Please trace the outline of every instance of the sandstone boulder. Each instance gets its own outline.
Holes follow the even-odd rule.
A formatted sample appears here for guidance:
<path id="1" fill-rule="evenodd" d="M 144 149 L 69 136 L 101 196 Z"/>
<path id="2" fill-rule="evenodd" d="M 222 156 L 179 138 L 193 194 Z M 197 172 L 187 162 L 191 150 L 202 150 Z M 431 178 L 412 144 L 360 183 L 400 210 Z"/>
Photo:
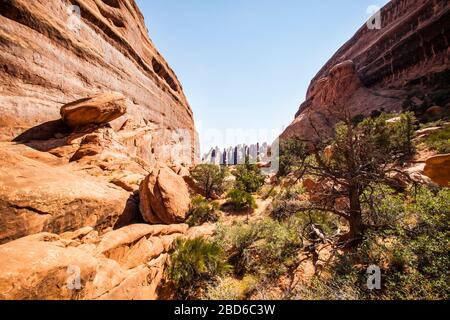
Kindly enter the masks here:
<path id="1" fill-rule="evenodd" d="M 2 98 L 0 102 L 0 140 L 9 141 L 24 133 L 27 140 L 48 139 L 61 130 L 59 122 L 61 101 L 69 102 L 84 97 L 92 97 L 101 92 L 118 92 L 127 98 L 127 119 L 118 119 L 112 126 L 119 131 L 125 122 L 133 121 L 136 125 L 133 131 L 144 129 L 153 131 L 129 140 L 129 144 L 133 146 L 138 156 L 147 161 L 156 156 L 161 161 L 169 161 L 170 153 L 166 150 L 180 142 L 175 133 L 180 129 L 186 133 L 184 143 L 190 144 L 181 160 L 190 163 L 196 159 L 197 137 L 194 126 L 193 114 L 177 76 L 155 47 L 149 36 L 144 19 L 135 0 L 126 1 L 108 0 L 78 0 L 74 3 L 57 0 L 34 0 L 31 5 L 29 0 L 2 1 L 0 13 L 0 24 L 3 28 L 0 44 L 0 60 L 5 68 L 0 68 L 0 77 L 2 81 Z M 76 4 L 82 12 L 79 27 L 71 28 L 70 23 L 74 15 L 69 15 L 72 4 Z M 95 113 L 91 121 L 98 123 Z M 109 115 L 99 122 L 110 120 Z M 79 118 L 85 124 L 84 115 Z M 88 114 L 96 110 L 96 105 Z M 76 117 L 74 125 L 79 123 Z"/>
<path id="2" fill-rule="evenodd" d="M 11 299 L 24 300 L 31 299 L 48 300 L 52 299 L 75 300 L 149 300 L 158 298 L 157 290 L 168 262 L 168 252 L 177 238 L 206 237 L 214 233 L 215 225 L 206 225 L 190 229 L 185 225 L 151 225 L 137 224 L 109 232 L 101 236 L 94 243 L 91 236 L 93 229 L 85 228 L 59 236 L 49 233 L 41 233 L 19 239 L 0 246 L 0 300 Z M 70 242 L 69 239 L 78 239 Z"/>
<path id="3" fill-rule="evenodd" d="M 417 131 L 416 130 L 416 135 L 417 139 L 421 139 L 425 138 L 438 131 L 442 130 L 442 127 L 438 126 L 434 127 L 425 128 Z"/>
<path id="4" fill-rule="evenodd" d="M 111 250 L 134 243 L 141 238 L 146 237 L 162 236 L 174 234 L 182 234 L 186 233 L 188 229 L 188 225 L 184 224 L 174 225 L 157 225 L 135 224 L 111 232 L 104 235 L 100 243 L 97 248 L 97 254 L 103 254 Z"/>
<path id="5" fill-rule="evenodd" d="M 440 155 L 429 158 L 426 163 L 424 170 L 424 174 L 430 178 L 434 182 L 444 187 L 450 187 L 450 154 L 446 154 L 444 155 Z"/>
<path id="6" fill-rule="evenodd" d="M 189 189 L 184 179 L 168 167 L 163 166 L 154 170 L 142 183 L 140 187 L 140 207 L 144 220 L 150 223 L 160 223 L 171 224 L 185 221 L 187 213 L 189 209 L 190 201 Z"/>
<path id="7" fill-rule="evenodd" d="M 99 230 L 114 226 L 116 222 L 125 211 L 129 193 L 123 190 L 97 178 L 77 172 L 66 166 L 56 166 L 48 159 L 48 155 L 41 157 L 42 153 L 21 145 L 22 152 L 18 152 L 16 146 L 3 145 L 0 152 L 0 244 L 28 235 L 41 232 L 61 233 L 76 230 L 82 227 L 89 226 Z"/>
<path id="8" fill-rule="evenodd" d="M 443 107 L 437 106 L 432 106 L 426 110 L 426 114 L 429 116 L 434 117 L 438 117 L 445 113 L 445 109 Z"/>
<path id="9" fill-rule="evenodd" d="M 60 112 L 63 120 L 69 127 L 74 128 L 83 127 L 92 124 L 104 124 L 112 121 L 120 117 L 126 113 L 127 109 L 125 103 L 125 97 L 119 93 L 101 93 L 96 95 L 67 104 L 62 107 Z"/>
<path id="10" fill-rule="evenodd" d="M 408 169 L 404 170 L 405 174 L 407 174 L 411 180 L 417 183 L 425 185 L 430 185 L 430 186 L 434 184 L 431 179 L 424 174 L 424 169 L 426 164 L 423 162 L 413 163 Z"/>
<path id="11" fill-rule="evenodd" d="M 193 227 L 188 230 L 186 234 L 186 237 L 190 239 L 194 239 L 200 237 L 208 238 L 209 237 L 213 236 L 216 232 L 216 225 L 207 223 L 200 226 Z"/>
<path id="12" fill-rule="evenodd" d="M 145 178 L 145 176 L 138 174 L 133 173 L 129 172 L 131 173 L 122 173 L 122 174 L 115 177 L 111 182 L 112 183 L 118 186 L 127 191 L 131 192 L 135 192 L 139 191 L 140 184 Z"/>
<path id="13" fill-rule="evenodd" d="M 34 300 L 44 298 L 49 300 L 56 299 L 83 299 L 87 294 L 85 290 L 80 291 L 70 289 L 68 281 L 69 277 L 73 276 L 77 274 L 80 276 L 80 285 L 85 287 L 88 282 L 93 280 L 96 274 L 97 262 L 95 258 L 79 249 L 70 247 L 66 248 L 60 246 L 56 243 L 40 241 L 29 241 L 19 240 L 0 246 L 0 298 L 3 300 L 20 299 L 18 300 L 30 299 Z"/>
<path id="14" fill-rule="evenodd" d="M 66 300 L 95 299 L 107 300 L 116 299 L 157 299 L 156 290 L 161 280 L 167 261 L 167 253 L 175 239 L 187 236 L 188 225 L 160 226 L 136 225 L 107 233 L 93 243 L 89 237 L 90 228 L 85 228 L 59 236 L 55 234 L 43 233 L 22 238 L 0 246 L 0 299 L 45 299 L 62 299 Z M 67 241 L 75 237 L 79 241 Z"/>

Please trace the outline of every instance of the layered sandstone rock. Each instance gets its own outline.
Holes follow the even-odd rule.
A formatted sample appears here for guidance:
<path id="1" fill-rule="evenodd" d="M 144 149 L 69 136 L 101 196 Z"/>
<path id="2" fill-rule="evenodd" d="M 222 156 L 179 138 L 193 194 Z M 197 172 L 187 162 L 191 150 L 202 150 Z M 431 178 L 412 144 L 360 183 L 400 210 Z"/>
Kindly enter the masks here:
<path id="1" fill-rule="evenodd" d="M 122 116 L 126 113 L 125 98 L 121 93 L 102 93 L 94 96 L 83 99 L 64 105 L 60 111 L 63 122 L 73 129 L 90 125 L 99 125 L 111 122 Z"/>
<path id="2" fill-rule="evenodd" d="M 2 143 L 0 149 L 0 243 L 4 243 L 21 237 L 41 232 L 59 233 L 75 230 L 85 226 L 91 226 L 100 231 L 115 225 L 122 215 L 127 214 L 127 201 L 130 196 L 128 192 L 101 179 L 75 171 L 65 165 L 56 157 L 46 153 L 42 153 L 26 146 Z"/>
<path id="3" fill-rule="evenodd" d="M 434 182 L 444 187 L 450 187 L 450 154 L 446 154 L 444 155 L 439 155 L 429 158 L 426 163 L 424 170 L 424 174 L 428 177 Z"/>
<path id="4" fill-rule="evenodd" d="M 155 48 L 148 36 L 143 17 L 134 1 L 79 0 L 74 1 L 48 0 L 9 0 L 0 2 L 0 139 L 24 141 L 35 140 L 47 140 L 66 128 L 58 121 L 61 106 L 99 93 L 118 92 L 124 96 L 128 114 L 119 120 L 115 127 L 119 130 L 128 119 L 133 124 L 129 126 L 135 134 L 128 134 L 128 145 L 145 161 L 155 157 L 162 162 L 182 162 L 189 163 L 194 160 L 197 143 L 191 110 L 175 74 Z M 175 145 L 182 145 L 183 151 L 176 154 L 172 152 Z"/>
<path id="5" fill-rule="evenodd" d="M 23 238 L 0 246 L 0 299 L 78 299 L 112 300 L 117 299 L 157 299 L 157 290 L 167 263 L 167 253 L 175 239 L 180 237 L 203 236 L 202 229 L 188 230 L 188 225 L 154 226 L 136 224 L 99 236 L 93 229 L 86 228 L 73 232 L 60 235 L 43 233 Z M 206 235 L 213 234 L 209 227 L 205 227 Z"/>
<path id="6" fill-rule="evenodd" d="M 306 139 L 314 140 L 331 134 L 334 125 L 342 114 L 342 108 L 348 110 L 352 116 L 368 116 L 375 111 L 400 111 L 406 106 L 419 110 L 438 102 L 448 109 L 450 86 L 448 79 L 450 71 L 449 48 L 450 22 L 448 0 L 392 0 L 381 11 L 381 29 L 371 29 L 365 25 L 329 60 L 312 81 L 307 94 L 306 100 L 301 106 L 293 123 L 286 129 L 281 138 L 286 139 L 296 136 Z M 416 95 L 427 96 L 429 101 L 420 100 Z"/>
<path id="7" fill-rule="evenodd" d="M 133 0 L 105 0 L 45 1 L 7 0 L 0 3 L 0 140 L 8 140 L 0 143 L 0 284 L 0 299 L 156 299 L 156 291 L 163 274 L 172 242 L 179 237 L 208 236 L 214 233 L 214 225 L 189 230 L 187 225 L 171 225 L 172 222 L 184 221 L 190 195 L 183 187 L 184 179 L 169 169 L 158 171 L 155 194 L 160 202 L 159 221 L 169 225 L 144 225 L 139 208 L 139 188 L 145 178 L 157 168 L 171 165 L 182 168 L 196 160 L 196 142 L 192 113 L 176 76 L 156 50 L 148 37 L 143 18 Z M 75 19 L 79 11 L 82 19 Z"/>
<path id="8" fill-rule="evenodd" d="M 190 196 L 188 187 L 182 176 L 178 175 L 170 168 L 164 166 L 154 169 L 151 174 L 143 181 L 140 187 L 140 206 L 141 212 L 145 220 L 150 223 L 163 223 L 170 224 L 185 221 L 189 209 L 190 201 Z"/>

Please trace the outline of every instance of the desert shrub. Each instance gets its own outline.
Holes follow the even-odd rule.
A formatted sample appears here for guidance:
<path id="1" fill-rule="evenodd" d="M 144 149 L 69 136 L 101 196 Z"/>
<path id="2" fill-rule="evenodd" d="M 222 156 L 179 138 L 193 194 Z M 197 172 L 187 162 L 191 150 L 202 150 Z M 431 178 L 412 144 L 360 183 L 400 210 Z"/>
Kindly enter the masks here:
<path id="1" fill-rule="evenodd" d="M 361 132 L 366 138 L 370 138 L 368 142 L 374 145 L 381 153 L 408 157 L 414 153 L 414 147 L 413 140 L 415 133 L 417 119 L 415 118 L 414 114 L 410 112 L 407 112 L 400 115 L 399 121 L 392 123 L 388 123 L 387 121 L 391 115 L 383 114 L 376 118 L 368 118 L 362 121 L 359 125 Z"/>
<path id="2" fill-rule="evenodd" d="M 400 121 L 391 125 L 390 126 L 389 134 L 391 143 L 394 150 L 396 152 L 407 157 L 412 155 L 415 152 L 413 140 L 414 138 L 417 120 L 412 112 L 407 112 L 400 115 Z"/>
<path id="3" fill-rule="evenodd" d="M 301 201 L 295 199 L 289 200 L 285 200 L 275 199 L 270 206 L 270 216 L 275 219 L 281 221 L 286 219 L 299 212 L 300 209 L 304 206 Z"/>
<path id="4" fill-rule="evenodd" d="M 443 189 L 435 191 L 422 187 L 415 194 L 411 194 L 409 202 L 406 206 L 406 218 L 399 220 L 396 228 L 378 233 L 378 238 L 382 237 L 391 239 L 391 245 L 386 245 L 387 241 L 379 241 L 378 246 L 382 246 L 379 250 L 387 257 L 388 267 L 384 272 L 385 283 L 382 292 L 377 294 L 375 298 L 386 299 L 447 299 L 450 295 L 450 286 L 448 282 L 450 275 L 450 195 L 450 189 Z M 368 255 L 364 251 L 362 258 Z"/>
<path id="5" fill-rule="evenodd" d="M 177 239 L 174 244 L 170 259 L 170 265 L 168 269 L 168 278 L 172 283 L 179 298 L 183 299 L 192 298 L 198 295 L 198 291 L 205 283 L 213 281 L 230 271 L 231 267 L 227 262 L 222 247 L 217 243 L 208 241 L 203 238 L 196 238 L 191 240 Z"/>
<path id="6" fill-rule="evenodd" d="M 276 196 L 274 200 L 271 204 L 269 208 L 270 216 L 277 220 L 284 220 L 294 215 L 299 212 L 304 205 L 299 199 L 299 195 L 303 194 L 303 190 L 298 188 L 291 188 L 286 190 L 285 190 Z"/>
<path id="7" fill-rule="evenodd" d="M 225 191 L 226 187 L 226 179 L 228 172 L 226 168 L 222 168 L 218 166 L 209 164 L 200 164 L 195 167 L 191 172 L 192 177 L 199 186 L 204 192 L 206 198 L 210 199 L 215 194 L 219 196 Z"/>
<path id="8" fill-rule="evenodd" d="M 275 197 L 279 194 L 278 193 L 276 186 L 269 185 L 265 185 L 258 191 L 258 195 L 264 200 L 266 200 L 270 198 Z"/>
<path id="9" fill-rule="evenodd" d="M 431 134 L 430 136 L 426 138 L 425 143 L 429 148 L 436 151 L 440 153 L 450 153 L 450 126 L 446 125 L 443 129 Z"/>
<path id="10" fill-rule="evenodd" d="M 236 274 L 241 275 L 245 273 L 248 263 L 247 259 L 250 258 L 247 252 L 252 245 L 261 238 L 259 224 L 246 224 L 241 223 L 228 227 L 219 226 L 216 235 L 216 242 L 220 243 L 228 253 L 230 262 L 233 266 Z"/>
<path id="11" fill-rule="evenodd" d="M 354 285 L 354 280 L 350 277 L 343 277 L 335 279 L 327 281 L 323 281 L 319 278 L 315 278 L 306 286 L 299 288 L 293 298 L 297 300 L 358 300 L 362 299 L 363 295 L 361 293 L 359 288 Z"/>
<path id="12" fill-rule="evenodd" d="M 308 152 L 305 144 L 302 140 L 295 138 L 292 139 L 282 140 L 280 144 L 279 166 L 278 177 L 285 177 L 294 172 L 298 170 L 298 168 L 302 166 L 301 164 L 304 160 Z"/>
<path id="13" fill-rule="evenodd" d="M 365 224 L 368 225 L 387 228 L 396 226 L 400 219 L 404 218 L 406 209 L 405 200 L 405 195 L 396 192 L 387 186 L 379 185 L 374 185 L 372 189 L 366 190 L 362 197 L 364 200 L 362 201 L 363 207 Z"/>
<path id="14" fill-rule="evenodd" d="M 207 300 L 242 300 L 246 299 L 248 295 L 252 293 L 255 289 L 257 285 L 259 280 L 257 277 L 250 275 L 244 276 L 241 280 L 230 277 L 224 277 L 220 279 L 217 283 L 212 284 L 208 286 L 203 298 Z"/>
<path id="15" fill-rule="evenodd" d="M 303 242 L 300 230 L 301 226 L 298 219 L 293 218 L 283 223 L 270 219 L 266 219 L 261 222 L 261 227 L 262 240 L 255 243 L 251 251 L 253 258 L 252 260 L 257 262 L 250 263 L 249 268 L 254 270 L 267 276 L 284 274 L 297 260 L 298 256 L 298 251 L 303 247 Z"/>
<path id="16" fill-rule="evenodd" d="M 339 299 L 344 298 L 402 300 L 431 299 L 448 299 L 450 295 L 450 286 L 448 282 L 450 275 L 450 189 L 443 189 L 434 191 L 423 187 L 414 192 L 410 192 L 404 200 L 404 204 L 399 207 L 401 197 L 396 198 L 393 211 L 401 212 L 401 219 L 397 219 L 387 227 L 380 229 L 374 229 L 365 233 L 363 241 L 354 251 L 338 252 L 333 266 L 329 269 L 331 273 L 328 278 L 316 278 L 306 290 L 299 289 L 306 299 Z M 369 265 L 379 265 L 382 269 L 382 290 L 369 291 L 366 284 L 367 278 L 366 271 Z M 389 202 L 389 197 L 384 200 Z"/>
<path id="17" fill-rule="evenodd" d="M 269 276 L 280 275 L 286 272 L 289 267 L 293 265 L 297 258 L 297 254 L 303 244 L 300 231 L 301 227 L 295 219 L 282 223 L 276 221 L 269 218 L 250 225 L 246 224 L 239 224 L 227 228 L 217 235 L 229 254 L 229 261 L 234 267 L 236 274 L 241 275 L 249 274 Z"/>
<path id="18" fill-rule="evenodd" d="M 227 194 L 227 200 L 226 205 L 229 206 L 238 211 L 249 210 L 256 209 L 257 207 L 256 201 L 252 194 L 247 192 L 240 189 L 234 189 L 230 190 Z"/>
<path id="19" fill-rule="evenodd" d="M 414 268 L 426 283 L 426 287 L 428 290 L 428 298 L 448 299 L 450 296 L 450 284 L 447 282 L 450 277 L 450 189 L 447 188 L 434 192 L 426 188 L 421 188 L 415 197 L 415 201 L 407 208 L 410 212 L 418 216 L 418 223 L 407 235 L 405 242 L 416 257 Z"/>
<path id="20" fill-rule="evenodd" d="M 199 195 L 192 200 L 189 212 L 189 217 L 186 223 L 190 226 L 200 225 L 209 222 L 216 222 L 219 220 L 219 216 L 218 212 L 219 206 L 217 202 L 212 202 L 203 197 Z"/>
<path id="21" fill-rule="evenodd" d="M 265 177 L 261 173 L 259 168 L 255 165 L 247 164 L 239 165 L 236 170 L 234 174 L 236 177 L 236 188 L 246 191 L 248 193 L 253 193 L 258 191 L 264 184 Z"/>

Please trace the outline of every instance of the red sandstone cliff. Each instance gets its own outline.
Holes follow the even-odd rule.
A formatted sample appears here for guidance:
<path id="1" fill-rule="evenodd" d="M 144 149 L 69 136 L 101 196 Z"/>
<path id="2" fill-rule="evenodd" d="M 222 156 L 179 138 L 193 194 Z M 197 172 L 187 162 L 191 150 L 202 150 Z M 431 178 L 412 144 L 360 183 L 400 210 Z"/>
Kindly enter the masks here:
<path id="1" fill-rule="evenodd" d="M 157 290 L 167 264 L 168 252 L 175 238 L 211 235 L 214 227 L 189 228 L 184 223 L 190 199 L 187 185 L 180 173 L 195 160 L 197 143 L 192 112 L 175 75 L 149 39 L 142 15 L 133 0 L 0 0 L 0 299 L 154 299 L 158 297 Z M 144 225 L 145 213 L 151 214 L 166 225 Z M 150 173 L 155 180 L 153 184 L 143 182 Z M 146 197 L 139 197 L 140 186 L 146 192 Z M 140 206 L 148 210 L 141 215 Z M 71 284 L 71 273 L 77 274 Z"/>
<path id="2" fill-rule="evenodd" d="M 1 0 L 0 8 L 0 140 L 7 141 L 15 138 L 21 140 L 47 139 L 52 137 L 59 124 L 51 121 L 60 119 L 60 109 L 62 105 L 98 93 L 114 91 L 123 94 L 126 98 L 127 115 L 116 121 L 116 127 L 121 127 L 128 118 L 127 126 L 135 132 L 127 137 L 129 145 L 140 146 L 134 153 L 149 163 L 156 161 L 187 162 L 195 159 L 196 139 L 192 111 L 186 99 L 181 85 L 176 76 L 150 40 L 141 14 L 134 0 L 75 0 L 71 1 L 51 0 Z M 186 157 L 176 160 L 167 150 L 182 140 L 192 146 Z M 82 19 L 76 20 L 78 12 Z M 37 126 L 36 130 L 28 130 Z"/>
<path id="3" fill-rule="evenodd" d="M 447 0 L 393 0 L 381 10 L 381 29 L 370 29 L 365 25 L 328 61 L 311 82 L 305 102 L 301 105 L 294 121 L 280 137 L 284 139 L 296 136 L 314 140 L 319 135 L 329 135 L 337 119 L 332 110 L 337 106 L 346 106 L 354 116 L 361 115 L 369 115 L 375 110 L 400 111 L 404 107 L 412 108 L 417 111 L 438 104 L 449 109 L 450 89 L 450 6 Z"/>
<path id="4" fill-rule="evenodd" d="M 172 166 L 177 170 L 168 178 L 158 176 L 158 185 L 181 187 L 184 182 L 176 173 L 196 160 L 197 141 L 192 113 L 177 77 L 155 48 L 148 36 L 143 17 L 133 0 L 75 0 L 71 1 L 51 0 L 2 0 L 0 6 L 0 243 L 41 232 L 61 233 L 88 226 L 102 232 L 141 220 L 138 191 L 141 183 L 156 167 Z M 181 212 L 190 202 L 189 196 L 180 194 L 176 207 L 165 199 L 176 191 L 160 188 L 164 198 L 161 204 L 150 198 L 160 210 L 171 209 L 169 218 L 162 212 L 156 212 L 166 224 L 176 223 L 175 218 L 182 220 L 186 212 Z"/>

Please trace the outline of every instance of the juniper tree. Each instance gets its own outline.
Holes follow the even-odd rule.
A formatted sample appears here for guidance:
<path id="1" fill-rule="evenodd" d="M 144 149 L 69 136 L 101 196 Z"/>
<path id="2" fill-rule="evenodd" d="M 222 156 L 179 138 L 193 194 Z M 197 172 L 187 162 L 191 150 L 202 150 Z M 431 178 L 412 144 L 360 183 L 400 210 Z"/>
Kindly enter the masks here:
<path id="1" fill-rule="evenodd" d="M 412 151 L 410 139 L 406 139 L 400 144 L 395 139 L 398 128 L 408 128 L 408 138 L 413 130 L 410 117 L 402 117 L 399 124 L 388 124 L 385 115 L 375 118 L 368 118 L 356 124 L 348 114 L 343 112 L 332 139 L 320 139 L 314 142 L 298 139 L 285 143 L 281 152 L 287 158 L 282 158 L 286 171 L 293 173 L 299 179 L 308 176 L 314 177 L 320 184 L 320 190 L 308 206 L 301 207 L 298 211 L 319 211 L 333 213 L 347 220 L 350 228 L 348 234 L 344 236 L 342 240 L 355 241 L 362 238 L 364 231 L 368 226 L 364 221 L 363 204 L 367 204 L 369 208 L 373 207 L 376 199 L 370 195 L 378 185 L 388 185 L 395 188 L 399 188 L 399 181 L 392 176 L 396 174 L 404 174 L 393 165 L 399 153 Z"/>

